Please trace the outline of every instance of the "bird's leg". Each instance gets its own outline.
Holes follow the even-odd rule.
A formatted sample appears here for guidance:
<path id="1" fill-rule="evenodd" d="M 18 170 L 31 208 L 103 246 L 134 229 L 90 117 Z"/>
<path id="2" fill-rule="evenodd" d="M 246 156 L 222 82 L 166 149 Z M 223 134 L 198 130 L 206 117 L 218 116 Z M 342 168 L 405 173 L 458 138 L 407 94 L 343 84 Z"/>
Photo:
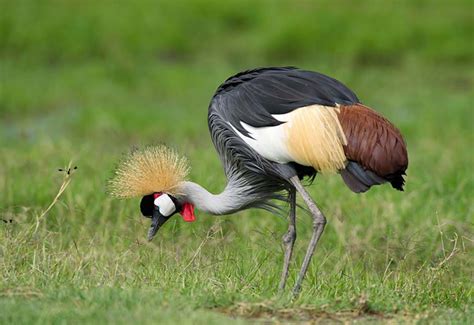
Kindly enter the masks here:
<path id="1" fill-rule="evenodd" d="M 326 219 L 301 183 L 298 177 L 295 176 L 290 179 L 291 182 L 296 188 L 303 198 L 311 213 L 313 218 L 313 233 L 309 244 L 307 250 L 300 272 L 298 276 L 297 281 L 293 289 L 293 294 L 298 295 L 300 291 L 302 282 L 304 278 L 316 247 L 320 237 L 324 229 L 326 223 Z"/>
<path id="2" fill-rule="evenodd" d="M 293 187 L 289 192 L 289 201 L 290 205 L 289 216 L 289 224 L 287 233 L 283 237 L 283 244 L 285 249 L 284 262 L 281 278 L 279 286 L 279 290 L 282 291 L 285 287 L 289 271 L 289 266 L 296 237 L 296 191 Z"/>

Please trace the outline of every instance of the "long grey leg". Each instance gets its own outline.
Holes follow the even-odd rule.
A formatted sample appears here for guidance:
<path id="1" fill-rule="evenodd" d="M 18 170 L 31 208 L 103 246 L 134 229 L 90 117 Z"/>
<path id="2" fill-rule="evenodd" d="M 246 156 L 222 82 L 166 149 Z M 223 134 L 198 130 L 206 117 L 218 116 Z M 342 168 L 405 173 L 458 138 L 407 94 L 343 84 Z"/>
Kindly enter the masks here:
<path id="1" fill-rule="evenodd" d="M 298 177 L 295 176 L 290 179 L 291 182 L 296 188 L 303 198 L 311 213 L 313 218 L 313 233 L 309 244 L 307 250 L 300 272 L 298 276 L 297 281 L 293 289 L 293 294 L 296 295 L 300 293 L 301 285 L 306 273 L 312 257 L 320 237 L 324 229 L 326 223 L 326 219 L 301 183 Z"/>
<path id="2" fill-rule="evenodd" d="M 292 255 L 294 245 L 296 238 L 296 189 L 292 188 L 289 193 L 290 210 L 289 213 L 289 224 L 287 233 L 283 237 L 283 244 L 285 249 L 284 262 L 279 288 L 280 291 L 284 289 L 285 287 L 289 271 L 289 266 Z"/>

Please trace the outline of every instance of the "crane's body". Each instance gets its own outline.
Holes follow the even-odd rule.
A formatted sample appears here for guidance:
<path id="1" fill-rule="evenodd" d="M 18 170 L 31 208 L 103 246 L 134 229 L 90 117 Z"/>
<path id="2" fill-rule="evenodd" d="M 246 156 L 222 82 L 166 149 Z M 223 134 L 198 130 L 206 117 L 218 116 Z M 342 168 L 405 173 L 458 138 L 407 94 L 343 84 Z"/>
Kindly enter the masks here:
<path id="1" fill-rule="evenodd" d="M 144 195 L 141 206 L 143 215 L 153 216 L 150 239 L 171 215 L 179 211 L 187 221 L 194 220 L 193 207 L 217 215 L 229 214 L 250 208 L 262 208 L 273 211 L 278 208 L 274 200 L 289 202 L 289 228 L 283 239 L 285 247 L 284 265 L 280 285 L 281 290 L 285 287 L 291 257 L 296 236 L 296 192 L 301 194 L 313 218 L 313 234 L 294 291 L 298 292 L 316 246 L 325 226 L 326 219 L 300 182 L 305 176 L 314 179 L 317 173 L 339 173 L 347 186 L 356 193 L 365 192 L 372 186 L 389 182 L 395 189 L 403 190 L 405 172 L 408 165 L 406 145 L 399 131 L 387 120 L 373 110 L 363 105 L 351 90 L 338 81 L 322 74 L 289 67 L 277 68 L 263 68 L 242 72 L 227 79 L 217 90 L 211 101 L 208 112 L 208 124 L 212 140 L 222 161 L 228 182 L 223 192 L 219 194 L 212 194 L 196 183 L 183 180 L 164 183 L 161 178 L 167 178 L 166 165 L 176 166 L 177 158 L 162 159 L 162 154 L 145 153 L 141 156 L 131 158 L 119 174 L 126 177 L 116 181 L 118 196 Z M 168 173 L 176 174 L 176 167 Z M 129 190 L 130 195 L 120 194 Z"/>
<path id="2" fill-rule="evenodd" d="M 258 190 L 262 183 L 267 184 L 261 191 L 268 193 L 267 187 L 287 189 L 289 174 L 295 173 L 300 176 L 313 176 L 318 172 L 339 172 L 349 188 L 355 192 L 365 192 L 373 185 L 390 182 L 394 188 L 402 190 L 404 182 L 403 176 L 408 163 L 405 143 L 399 131 L 389 122 L 376 112 L 361 104 L 355 94 L 340 82 L 318 73 L 291 68 L 264 68 L 240 73 L 228 79 L 219 87 L 210 104 L 208 116 L 209 129 L 215 146 L 223 161 L 226 173 L 230 181 L 237 179 L 237 183 L 257 182 L 254 187 Z"/>

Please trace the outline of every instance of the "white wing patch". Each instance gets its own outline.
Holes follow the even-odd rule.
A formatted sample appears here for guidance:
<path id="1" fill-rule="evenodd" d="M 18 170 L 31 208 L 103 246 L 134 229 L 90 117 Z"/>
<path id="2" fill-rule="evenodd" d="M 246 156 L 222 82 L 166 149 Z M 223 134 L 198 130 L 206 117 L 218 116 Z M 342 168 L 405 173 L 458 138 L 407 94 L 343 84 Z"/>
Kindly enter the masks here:
<path id="1" fill-rule="evenodd" d="M 263 157 L 269 160 L 279 163 L 287 163 L 292 161 L 292 158 L 289 153 L 286 145 L 287 141 L 287 135 L 284 129 L 284 124 L 268 127 L 261 127 L 259 128 L 251 126 L 241 121 L 241 125 L 248 131 L 252 138 L 246 136 L 241 133 L 231 125 L 231 126 L 238 136 Z"/>
<path id="2" fill-rule="evenodd" d="M 339 108 L 319 105 L 312 105 L 298 108 L 287 114 L 272 115 L 273 118 L 283 123 L 277 126 L 263 127 L 254 127 L 240 121 L 243 128 L 249 132 L 250 137 L 244 135 L 232 126 L 238 136 L 264 158 L 279 163 L 297 162 L 302 165 L 314 167 L 317 171 L 328 172 L 335 172 L 344 168 L 347 161 L 342 147 L 347 141 L 337 116 Z"/>

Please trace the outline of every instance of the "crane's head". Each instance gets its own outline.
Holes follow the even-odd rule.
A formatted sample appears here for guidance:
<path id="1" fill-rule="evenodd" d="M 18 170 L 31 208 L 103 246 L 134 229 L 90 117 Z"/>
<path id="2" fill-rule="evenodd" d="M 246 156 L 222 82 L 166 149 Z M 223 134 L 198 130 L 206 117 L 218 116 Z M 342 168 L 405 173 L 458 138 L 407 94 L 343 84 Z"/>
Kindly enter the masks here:
<path id="1" fill-rule="evenodd" d="M 190 222 L 195 221 L 194 206 L 188 202 L 182 202 L 171 194 L 163 193 L 155 193 L 143 196 L 140 203 L 140 208 L 142 215 L 152 219 L 152 222 L 148 234 L 148 240 L 152 240 L 161 226 L 172 217 L 175 213 L 179 212 L 185 221 Z"/>
<path id="2" fill-rule="evenodd" d="M 184 220 L 189 222 L 195 220 L 194 211 L 194 207 L 191 203 L 184 201 L 181 191 L 183 183 L 187 176 L 189 169 L 186 159 L 178 155 L 175 151 L 163 146 L 150 146 L 141 149 L 137 149 L 133 151 L 122 160 L 117 167 L 114 176 L 109 183 L 109 192 L 114 196 L 119 198 L 142 197 L 140 205 L 141 212 L 144 216 L 152 219 L 152 223 L 148 235 L 148 239 L 151 240 L 162 225 L 177 212 L 181 214 Z"/>

